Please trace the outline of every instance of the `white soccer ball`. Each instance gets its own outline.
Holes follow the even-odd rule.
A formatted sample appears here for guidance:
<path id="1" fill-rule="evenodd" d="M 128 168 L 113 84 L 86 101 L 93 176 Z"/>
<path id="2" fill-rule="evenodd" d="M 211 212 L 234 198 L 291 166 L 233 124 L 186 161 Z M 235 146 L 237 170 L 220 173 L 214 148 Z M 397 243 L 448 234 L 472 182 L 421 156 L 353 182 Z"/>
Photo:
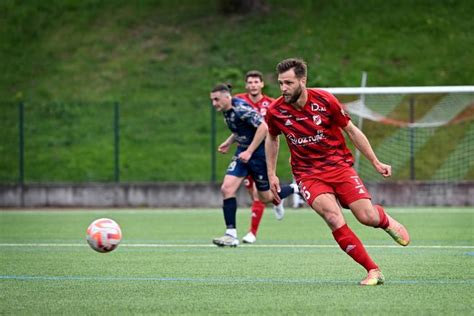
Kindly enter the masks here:
<path id="1" fill-rule="evenodd" d="M 119 244 L 121 240 L 122 236 L 121 228 L 114 220 L 106 218 L 101 218 L 92 222 L 89 226 L 87 230 L 87 241 L 91 248 L 99 252 L 104 253 L 109 252 L 115 249 Z"/>

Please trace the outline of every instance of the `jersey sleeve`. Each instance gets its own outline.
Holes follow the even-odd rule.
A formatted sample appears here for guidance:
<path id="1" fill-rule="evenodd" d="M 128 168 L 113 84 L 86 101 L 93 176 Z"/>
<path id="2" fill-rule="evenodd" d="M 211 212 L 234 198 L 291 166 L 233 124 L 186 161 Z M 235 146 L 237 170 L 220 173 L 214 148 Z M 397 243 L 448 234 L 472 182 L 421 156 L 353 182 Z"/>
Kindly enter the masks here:
<path id="1" fill-rule="evenodd" d="M 253 107 L 241 99 L 235 98 L 234 108 L 236 113 L 242 121 L 244 121 L 253 126 L 256 128 L 263 122 L 263 118 L 260 113 L 256 111 Z"/>
<path id="2" fill-rule="evenodd" d="M 330 104 L 330 109 L 334 123 L 338 126 L 342 128 L 346 127 L 349 122 L 351 119 L 349 114 L 345 111 L 343 106 L 335 96 L 327 92 L 326 93 L 326 97 L 328 100 Z"/>

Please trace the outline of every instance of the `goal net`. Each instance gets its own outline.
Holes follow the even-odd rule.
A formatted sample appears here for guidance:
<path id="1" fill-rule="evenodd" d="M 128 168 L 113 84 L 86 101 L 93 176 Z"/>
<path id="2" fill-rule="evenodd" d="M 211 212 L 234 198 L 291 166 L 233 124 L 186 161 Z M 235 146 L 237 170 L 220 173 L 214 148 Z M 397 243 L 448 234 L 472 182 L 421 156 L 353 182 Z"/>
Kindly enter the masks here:
<path id="1" fill-rule="evenodd" d="M 328 88 L 324 89 L 337 96 L 351 115 L 353 123 L 363 130 L 369 139 L 379 160 L 392 165 L 392 180 L 412 180 L 453 182 L 474 180 L 474 86 L 444 86 L 440 87 L 394 87 Z M 377 182 L 383 179 L 365 158 L 357 152 L 355 166 L 362 178 L 367 181 Z"/>

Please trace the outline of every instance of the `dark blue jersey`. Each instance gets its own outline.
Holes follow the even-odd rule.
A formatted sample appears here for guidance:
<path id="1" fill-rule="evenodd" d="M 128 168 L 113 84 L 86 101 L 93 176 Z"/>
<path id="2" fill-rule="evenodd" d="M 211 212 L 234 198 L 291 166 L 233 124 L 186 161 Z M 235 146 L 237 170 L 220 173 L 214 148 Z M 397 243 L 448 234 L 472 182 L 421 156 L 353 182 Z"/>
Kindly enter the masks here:
<path id="1" fill-rule="evenodd" d="M 254 137 L 257 128 L 263 121 L 263 117 L 249 104 L 239 98 L 232 98 L 232 107 L 230 110 L 223 112 L 226 123 L 231 131 L 235 135 L 235 139 L 238 144 L 239 149 L 247 148 L 251 143 Z M 264 152 L 263 141 L 255 151 L 255 152 Z"/>

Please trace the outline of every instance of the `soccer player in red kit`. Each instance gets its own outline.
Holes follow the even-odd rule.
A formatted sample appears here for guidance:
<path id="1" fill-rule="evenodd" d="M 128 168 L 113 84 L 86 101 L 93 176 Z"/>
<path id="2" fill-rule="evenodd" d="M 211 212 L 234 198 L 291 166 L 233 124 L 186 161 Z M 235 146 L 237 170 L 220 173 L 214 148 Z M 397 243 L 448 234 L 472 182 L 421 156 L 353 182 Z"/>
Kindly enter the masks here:
<path id="1" fill-rule="evenodd" d="M 307 67 L 303 60 L 290 58 L 280 62 L 277 67 L 278 81 L 282 95 L 268 109 L 266 118 L 269 129 L 265 145 L 269 181 L 272 191 L 277 193 L 280 188 L 279 181 L 276 175 L 276 164 L 279 147 L 279 134 L 284 134 L 291 153 L 291 166 L 293 174 L 300 188 L 300 192 L 312 208 L 325 220 L 340 248 L 367 270 L 368 276 L 359 283 L 363 285 L 372 285 L 383 284 L 384 277 L 376 263 L 372 260 L 362 243 L 346 223 L 340 205 L 350 209 L 359 222 L 365 225 L 384 229 L 399 245 L 406 246 L 410 241 L 408 232 L 403 226 L 387 214 L 381 205 L 372 205 L 370 195 L 359 176 L 353 168 L 353 157 L 346 145 L 342 131 L 346 133 L 354 144 L 382 176 L 387 177 L 391 176 L 391 166 L 383 163 L 378 160 L 366 136 L 353 124 L 337 99 L 331 94 L 323 90 L 306 87 Z"/>
<path id="2" fill-rule="evenodd" d="M 252 70 L 247 72 L 245 78 L 245 87 L 247 92 L 234 95 L 234 97 L 240 98 L 244 100 L 255 108 L 259 110 L 260 114 L 265 117 L 268 108 L 274 99 L 268 96 L 263 93 L 264 84 L 263 75 L 260 71 Z"/>

